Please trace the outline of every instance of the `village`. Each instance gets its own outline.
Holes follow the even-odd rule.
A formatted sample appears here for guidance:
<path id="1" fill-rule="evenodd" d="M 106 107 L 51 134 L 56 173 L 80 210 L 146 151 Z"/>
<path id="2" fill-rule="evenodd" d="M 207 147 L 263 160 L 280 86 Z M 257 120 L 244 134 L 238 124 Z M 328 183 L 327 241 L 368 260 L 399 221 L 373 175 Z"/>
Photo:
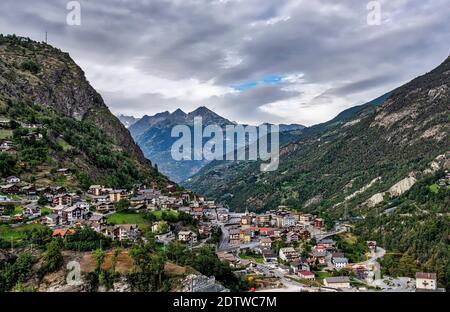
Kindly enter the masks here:
<path id="1" fill-rule="evenodd" d="M 239 213 L 231 212 L 226 208 L 189 191 L 179 191 L 175 185 L 168 185 L 163 190 L 138 184 L 131 190 L 110 188 L 100 185 L 91 185 L 87 192 L 72 192 L 61 186 L 36 187 L 15 176 L 9 176 L 0 187 L 0 223 L 14 229 L 28 224 L 39 224 L 47 227 L 53 231 L 52 237 L 71 235 L 75 229 L 88 227 L 113 241 L 131 244 L 141 239 L 146 239 L 145 231 L 152 233 L 158 243 L 164 246 L 175 240 L 194 248 L 210 243 L 216 244 L 216 255 L 221 261 L 226 262 L 233 268 L 235 274 L 247 280 L 251 291 L 337 292 L 388 291 L 437 291 L 436 273 L 417 272 L 415 279 L 406 277 L 394 278 L 382 275 L 379 261 L 387 252 L 374 241 L 368 241 L 359 246 L 358 255 L 348 255 L 339 247 L 350 246 L 342 237 L 352 239 L 352 224 L 337 221 L 327 228 L 325 220 L 315 215 L 294 210 L 284 206 L 259 214 L 251 212 Z M 195 226 L 187 224 L 172 224 L 169 218 L 155 218 L 147 228 L 138 223 L 127 222 L 132 215 L 134 219 L 148 212 L 158 214 L 182 214 L 195 221 Z M 70 169 L 61 168 L 57 174 L 70 175 Z M 211 240 L 215 234 L 217 240 Z M 209 287 L 197 289 L 203 291 Z M 213 278 L 211 285 L 216 285 Z"/>

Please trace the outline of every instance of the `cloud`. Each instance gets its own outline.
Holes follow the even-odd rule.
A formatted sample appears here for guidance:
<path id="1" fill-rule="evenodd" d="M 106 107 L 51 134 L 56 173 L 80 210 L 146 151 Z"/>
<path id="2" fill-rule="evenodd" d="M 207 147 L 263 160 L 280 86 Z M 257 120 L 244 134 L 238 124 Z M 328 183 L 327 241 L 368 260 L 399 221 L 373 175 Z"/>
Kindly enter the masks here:
<path id="1" fill-rule="evenodd" d="M 309 125 L 330 119 L 341 110 L 372 99 L 435 67 L 449 55 L 450 27 L 447 21 L 450 11 L 447 0 L 381 0 L 381 26 L 367 26 L 367 1 L 351 0 L 337 2 L 325 0 L 148 0 L 134 1 L 112 0 L 80 0 L 82 12 L 81 26 L 67 26 L 66 21 L 66 0 L 1 0 L 0 29 L 2 33 L 14 33 L 42 41 L 47 30 L 50 43 L 68 52 L 83 68 L 89 80 L 103 95 L 107 103 L 113 111 L 143 115 L 180 107 L 188 111 L 203 104 L 233 120 L 250 123 L 273 122 L 297 122 Z"/>

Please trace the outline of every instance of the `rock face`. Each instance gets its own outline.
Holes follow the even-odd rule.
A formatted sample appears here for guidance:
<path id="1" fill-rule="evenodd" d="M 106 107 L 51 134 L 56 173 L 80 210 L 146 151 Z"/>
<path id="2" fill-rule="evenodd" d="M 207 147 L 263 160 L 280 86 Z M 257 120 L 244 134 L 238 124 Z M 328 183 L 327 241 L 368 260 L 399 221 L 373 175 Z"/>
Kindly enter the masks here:
<path id="1" fill-rule="evenodd" d="M 50 107 L 60 114 L 80 120 L 88 121 L 95 125 L 116 143 L 118 147 L 130 154 L 146 166 L 150 164 L 132 138 L 127 130 L 117 118 L 109 111 L 102 98 L 88 82 L 83 71 L 71 58 L 68 53 L 63 52 L 46 44 L 36 42 L 23 38 L 0 37 L 0 94 L 5 99 L 9 98 Z"/>
<path id="2" fill-rule="evenodd" d="M 401 195 L 410 189 L 417 181 L 417 179 L 413 176 L 411 176 L 404 179 L 403 179 L 392 186 L 388 191 L 391 196 L 399 196 Z"/>

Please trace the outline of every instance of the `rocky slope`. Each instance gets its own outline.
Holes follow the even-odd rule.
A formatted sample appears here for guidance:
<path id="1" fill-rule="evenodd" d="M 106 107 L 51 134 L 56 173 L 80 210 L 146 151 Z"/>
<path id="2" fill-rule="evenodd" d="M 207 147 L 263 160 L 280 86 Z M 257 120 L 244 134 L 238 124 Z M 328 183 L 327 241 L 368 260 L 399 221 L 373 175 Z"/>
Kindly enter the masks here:
<path id="1" fill-rule="evenodd" d="M 46 44 L 32 41 L 26 38 L 11 36 L 6 37 L 0 36 L 0 117 L 15 121 L 20 124 L 39 124 L 42 128 L 43 139 L 39 147 L 43 151 L 46 147 L 49 155 L 32 164 L 35 168 L 38 165 L 50 167 L 73 166 L 75 171 L 79 169 L 95 181 L 105 180 L 112 173 L 107 164 L 115 163 L 114 174 L 125 176 L 127 181 L 138 180 L 138 176 L 148 175 L 163 179 L 155 171 L 122 123 L 109 111 L 102 98 L 93 88 L 86 79 L 83 71 L 67 54 Z M 19 146 L 26 147 L 26 142 L 20 142 L 20 135 L 9 136 Z M 127 168 L 121 167 L 117 161 L 127 163 Z M 23 151 L 19 150 L 19 159 L 23 156 Z M 126 171 L 142 171 L 130 174 Z"/>
<path id="2" fill-rule="evenodd" d="M 284 145 L 280 152 L 280 166 L 277 172 L 261 173 L 258 169 L 258 163 L 244 162 L 214 162 L 204 168 L 188 182 L 186 186 L 204 194 L 215 198 L 238 210 L 249 208 L 255 210 L 269 209 L 281 204 L 288 205 L 301 209 L 321 210 L 341 215 L 344 211 L 364 209 L 366 200 L 378 193 L 388 191 L 395 196 L 400 195 L 399 190 L 406 191 L 405 185 L 411 186 L 411 172 L 415 173 L 414 179 L 422 179 L 424 171 L 436 157 L 448 151 L 450 146 L 449 135 L 450 131 L 449 116 L 450 57 L 445 62 L 432 71 L 418 78 L 366 105 L 348 111 L 330 122 L 303 130 L 294 142 Z M 351 197 L 357 190 L 364 190 Z M 376 181 L 365 188 L 371 181 Z"/>

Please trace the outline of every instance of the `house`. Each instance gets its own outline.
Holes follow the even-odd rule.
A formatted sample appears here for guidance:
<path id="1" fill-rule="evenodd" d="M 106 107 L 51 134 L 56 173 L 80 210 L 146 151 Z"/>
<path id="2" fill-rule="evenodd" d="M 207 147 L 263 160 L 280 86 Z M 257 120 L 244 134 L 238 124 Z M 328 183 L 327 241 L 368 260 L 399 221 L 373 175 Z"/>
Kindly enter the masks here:
<path id="1" fill-rule="evenodd" d="M 37 218 L 41 216 L 41 212 L 40 209 L 36 203 L 30 203 L 32 204 L 25 205 L 23 209 L 23 215 L 31 219 Z"/>
<path id="2" fill-rule="evenodd" d="M 250 243 L 253 235 L 253 231 L 249 229 L 244 229 L 240 231 L 240 236 L 239 234 L 240 241 L 244 243 Z"/>
<path id="3" fill-rule="evenodd" d="M 437 288 L 437 277 L 436 273 L 430 273 L 418 272 L 415 274 L 416 282 L 416 290 L 436 290 Z"/>
<path id="4" fill-rule="evenodd" d="M 233 245 L 236 245 L 240 243 L 240 230 L 237 228 L 233 228 L 228 231 L 229 233 L 229 243 Z"/>
<path id="5" fill-rule="evenodd" d="M 91 185 L 88 190 L 87 193 L 93 195 L 98 196 L 102 195 L 102 190 L 104 187 L 105 186 L 97 185 Z"/>
<path id="6" fill-rule="evenodd" d="M 44 221 L 43 221 L 46 225 L 50 227 L 54 227 L 58 225 L 60 225 L 61 217 L 57 214 L 51 214 L 46 216 L 45 215 Z"/>
<path id="7" fill-rule="evenodd" d="M 53 206 L 64 205 L 72 205 L 75 201 L 76 196 L 69 194 L 61 194 L 53 197 L 52 202 Z"/>
<path id="8" fill-rule="evenodd" d="M 348 264 L 348 259 L 344 257 L 340 258 L 333 258 L 332 261 L 333 264 L 336 269 L 340 269 L 345 268 Z"/>
<path id="9" fill-rule="evenodd" d="M 300 239 L 304 241 L 309 240 L 311 238 L 311 234 L 308 230 L 304 229 L 302 230 L 300 230 L 298 234 Z"/>
<path id="10" fill-rule="evenodd" d="M 292 216 L 288 215 L 288 216 L 283 217 L 281 222 L 281 226 L 285 228 L 291 227 L 295 226 L 296 222 L 295 218 Z"/>
<path id="11" fill-rule="evenodd" d="M 376 252 L 377 248 L 377 242 L 375 241 L 367 241 L 367 245 L 370 251 Z"/>
<path id="12" fill-rule="evenodd" d="M 98 203 L 94 203 L 93 206 L 96 211 L 100 213 L 105 213 L 114 212 L 115 210 L 115 206 L 113 202 L 96 202 Z"/>
<path id="13" fill-rule="evenodd" d="M 58 236 L 63 238 L 67 235 L 69 234 L 70 235 L 76 232 L 72 229 L 55 229 L 52 234 L 52 237 L 58 237 Z"/>
<path id="14" fill-rule="evenodd" d="M 15 176 L 10 176 L 6 178 L 6 183 L 11 184 L 19 183 L 21 182 L 20 178 L 19 178 Z"/>
<path id="15" fill-rule="evenodd" d="M 146 202 L 146 198 L 143 196 L 141 195 L 137 195 L 139 196 L 134 196 L 130 198 L 130 202 L 131 206 L 133 206 L 144 205 Z"/>
<path id="16" fill-rule="evenodd" d="M 317 261 L 321 264 L 325 264 L 326 262 L 326 252 L 324 251 L 313 251 L 311 254 L 311 258 L 312 262 L 316 262 Z"/>
<path id="17" fill-rule="evenodd" d="M 191 231 L 180 231 L 178 234 L 178 240 L 182 242 L 196 243 L 197 241 L 197 234 Z"/>
<path id="18" fill-rule="evenodd" d="M 324 285 L 331 288 L 350 288 L 350 280 L 348 276 L 339 276 L 335 277 L 328 277 L 324 279 Z"/>
<path id="19" fill-rule="evenodd" d="M 326 249 L 325 245 L 321 244 L 317 244 L 314 248 L 315 251 L 320 252 L 326 252 L 327 248 Z"/>
<path id="20" fill-rule="evenodd" d="M 113 202 L 117 202 L 124 198 L 126 198 L 126 191 L 124 190 L 114 190 L 110 192 L 109 193 L 109 201 Z"/>
<path id="21" fill-rule="evenodd" d="M 288 262 L 299 258 L 299 254 L 296 252 L 294 248 L 290 247 L 284 247 L 286 248 L 281 248 L 279 251 L 279 255 L 280 259 L 284 261 L 288 261 Z"/>
<path id="22" fill-rule="evenodd" d="M 300 270 L 302 271 L 298 271 L 297 274 L 299 277 L 300 278 L 306 280 L 315 280 L 315 274 L 312 272 L 304 270 Z"/>
<path id="23" fill-rule="evenodd" d="M 326 248 L 326 249 L 333 248 L 335 244 L 334 240 L 330 239 L 324 239 L 320 241 L 320 244 Z"/>
<path id="24" fill-rule="evenodd" d="M 266 237 L 265 237 L 260 239 L 260 246 L 263 248 L 268 248 L 270 249 L 272 244 L 272 240 L 270 238 Z"/>
<path id="25" fill-rule="evenodd" d="M 18 194 L 20 190 L 20 187 L 16 184 L 8 184 L 0 187 L 0 189 L 1 193 L 10 194 Z"/>
<path id="26" fill-rule="evenodd" d="M 258 226 L 265 226 L 270 224 L 271 216 L 270 214 L 264 214 L 256 216 L 256 222 Z"/>
<path id="27" fill-rule="evenodd" d="M 246 215 L 241 216 L 241 218 L 240 222 L 242 226 L 250 226 L 252 221 L 252 216 L 248 214 L 244 214 Z"/>
<path id="28" fill-rule="evenodd" d="M 134 241 L 137 239 L 138 233 L 138 229 L 136 224 L 122 224 L 114 226 L 113 233 L 113 239 L 117 241 Z"/>
<path id="29" fill-rule="evenodd" d="M 301 223 L 306 224 L 312 221 L 313 217 L 311 214 L 302 214 L 304 215 L 300 215 L 299 220 Z"/>
<path id="30" fill-rule="evenodd" d="M 324 227 L 324 219 L 320 218 L 316 218 L 314 221 L 314 227 L 318 229 L 320 229 Z"/>
<path id="31" fill-rule="evenodd" d="M 296 232 L 290 231 L 292 232 L 288 232 L 286 236 L 286 242 L 288 243 L 295 242 L 299 240 L 299 236 Z"/>
<path id="32" fill-rule="evenodd" d="M 94 229 L 106 224 L 106 217 L 103 215 L 98 213 L 94 213 L 89 219 L 88 221 L 89 221 L 91 225 Z"/>
<path id="33" fill-rule="evenodd" d="M 78 221 L 85 219 L 86 219 L 87 215 L 89 211 L 83 207 L 82 207 L 76 205 L 72 206 L 63 208 L 61 212 L 62 222 L 65 223 L 69 224 L 73 224 Z"/>
<path id="34" fill-rule="evenodd" d="M 277 260 L 277 255 L 270 249 L 262 249 L 262 254 L 264 261 L 268 263 L 272 262 L 276 262 Z"/>
<path id="35" fill-rule="evenodd" d="M 294 260 L 290 262 L 290 268 L 293 272 L 294 274 L 300 271 L 304 270 L 309 271 L 310 269 L 309 265 L 306 263 L 306 259 L 302 257 L 299 258 Z"/>
<path id="36" fill-rule="evenodd" d="M 234 254 L 230 252 L 217 252 L 216 254 L 220 261 L 221 260 L 223 262 L 227 262 L 231 265 L 229 266 L 235 267 L 238 262 L 238 260 Z"/>

